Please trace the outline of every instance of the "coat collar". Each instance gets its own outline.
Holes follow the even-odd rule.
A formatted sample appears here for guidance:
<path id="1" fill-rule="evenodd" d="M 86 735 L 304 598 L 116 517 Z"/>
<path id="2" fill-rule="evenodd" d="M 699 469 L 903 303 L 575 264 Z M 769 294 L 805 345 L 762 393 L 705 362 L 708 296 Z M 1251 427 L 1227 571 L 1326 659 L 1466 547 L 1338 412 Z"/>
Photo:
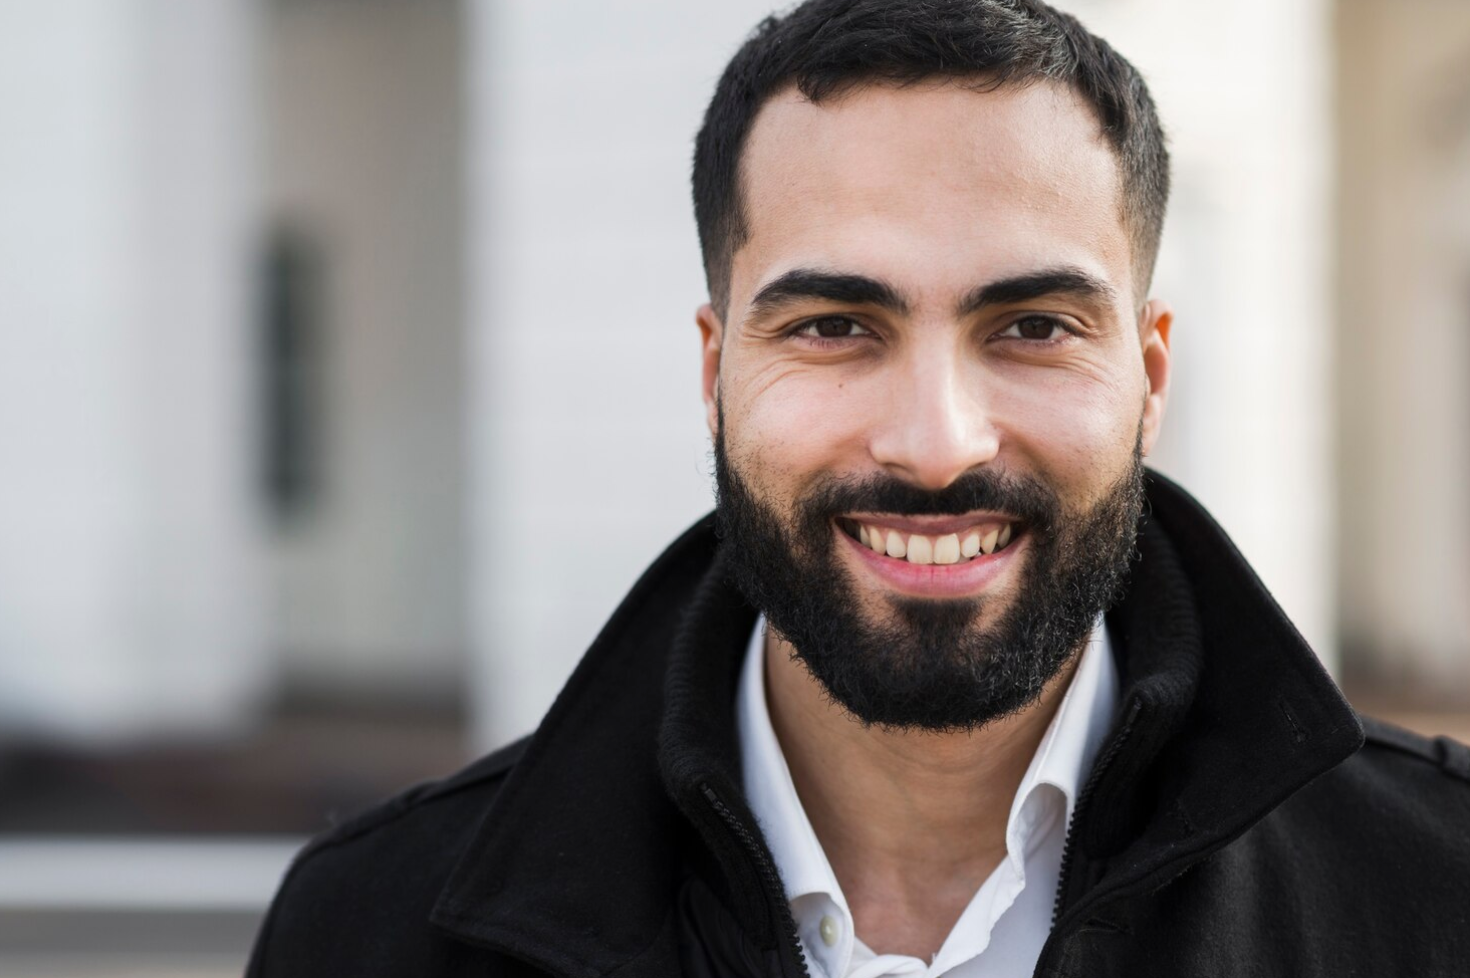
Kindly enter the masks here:
<path id="1" fill-rule="evenodd" d="M 658 974 L 678 972 L 673 903 L 690 865 L 708 882 L 757 947 L 780 950 L 786 941 L 752 855 L 711 807 L 711 793 L 754 833 L 754 846 L 764 847 L 742 797 L 733 707 L 739 662 L 756 616 L 720 573 L 712 518 L 707 516 L 676 541 L 640 579 L 586 654 L 499 792 L 439 899 L 431 919 L 450 933 L 561 975 Z M 1127 596 L 1109 615 L 1117 642 L 1121 685 L 1120 718 L 1098 762 L 1076 832 L 1086 871 L 1075 876 L 1071 903 L 1087 907 L 1168 877 L 1244 832 L 1302 786 L 1351 755 L 1363 741 L 1359 723 L 1315 656 L 1218 525 L 1180 487 L 1150 471 L 1148 501 Z"/>
<path id="2" fill-rule="evenodd" d="M 1139 537 L 1139 553 L 1125 599 L 1108 614 L 1121 633 L 1119 717 L 1093 772 L 1094 793 L 1076 828 L 1084 867 L 1063 899 L 1078 913 L 1096 914 L 1109 898 L 1158 887 L 1196 861 L 1234 840 L 1300 789 L 1356 752 L 1364 742 L 1361 723 L 1316 656 L 1222 529 L 1187 492 L 1157 473 L 1148 473 L 1148 508 Z"/>

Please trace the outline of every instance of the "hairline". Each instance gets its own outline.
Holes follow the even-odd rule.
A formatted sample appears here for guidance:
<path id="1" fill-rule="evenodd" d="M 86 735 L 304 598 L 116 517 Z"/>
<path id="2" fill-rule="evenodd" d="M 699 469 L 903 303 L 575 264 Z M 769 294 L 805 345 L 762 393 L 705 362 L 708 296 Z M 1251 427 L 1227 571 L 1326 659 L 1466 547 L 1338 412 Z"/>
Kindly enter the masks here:
<path id="1" fill-rule="evenodd" d="M 803 91 L 795 74 L 773 87 L 757 105 L 738 145 L 733 170 L 727 231 L 722 240 L 723 294 L 714 308 L 722 324 L 728 321 L 735 254 L 748 242 L 750 233 L 745 182 L 747 152 L 751 137 L 769 105 L 793 90 L 817 107 L 839 101 L 865 88 L 888 88 L 896 90 L 951 84 L 981 94 L 1048 84 L 1066 91 L 1075 97 L 1097 126 L 1097 136 L 1111 156 L 1118 176 L 1116 204 L 1120 221 L 1129 244 L 1129 259 L 1137 307 L 1140 311 L 1147 298 L 1157 257 L 1157 241 L 1151 249 L 1144 247 L 1144 216 L 1132 214 L 1127 162 L 1122 148 L 1108 137 L 1104 121 L 1085 91 L 1073 81 L 1040 73 L 1011 78 L 997 77 L 997 71 L 935 72 L 911 79 L 893 79 L 878 75 L 856 75 L 842 80 L 814 97 Z M 1146 269 L 1141 266 L 1141 258 L 1151 250 Z M 713 305 L 718 297 L 710 295 Z"/>

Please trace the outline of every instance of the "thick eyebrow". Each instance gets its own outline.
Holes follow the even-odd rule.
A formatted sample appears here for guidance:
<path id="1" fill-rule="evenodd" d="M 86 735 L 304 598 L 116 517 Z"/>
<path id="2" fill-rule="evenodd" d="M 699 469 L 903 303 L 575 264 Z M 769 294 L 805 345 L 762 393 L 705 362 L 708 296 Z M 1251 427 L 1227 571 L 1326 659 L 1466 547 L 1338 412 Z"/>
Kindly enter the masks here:
<path id="1" fill-rule="evenodd" d="M 863 275 L 827 272 L 814 269 L 798 268 L 787 272 L 762 287 L 750 302 L 750 316 L 755 317 L 767 314 L 785 305 L 812 299 L 856 305 L 876 306 L 900 314 L 908 314 L 908 304 L 898 290 L 888 283 Z"/>
<path id="2" fill-rule="evenodd" d="M 1107 305 L 1116 299 L 1117 293 L 1112 285 L 1078 268 L 1063 266 L 1028 273 L 992 282 L 974 289 L 960 302 L 957 311 L 960 316 L 970 315 L 988 306 L 1023 302 L 1050 296 L 1068 296 Z"/>

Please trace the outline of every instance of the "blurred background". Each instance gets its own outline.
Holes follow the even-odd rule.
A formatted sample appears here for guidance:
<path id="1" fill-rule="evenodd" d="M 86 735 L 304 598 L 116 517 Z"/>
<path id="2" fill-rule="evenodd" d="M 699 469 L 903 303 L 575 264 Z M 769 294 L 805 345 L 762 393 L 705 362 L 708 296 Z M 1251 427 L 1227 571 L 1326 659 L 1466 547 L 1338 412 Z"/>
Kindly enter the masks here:
<path id="1" fill-rule="evenodd" d="M 687 186 L 692 137 L 717 75 L 767 2 L 669 0 L 0 0 L 0 844 L 0 975 L 238 975 L 260 915 L 290 855 L 304 838 L 363 805 L 530 731 L 619 597 L 664 545 L 712 504 L 692 311 L 705 298 Z M 1428 732 L 1470 734 L 1470 5 L 1457 0 L 1070 0 L 1063 3 L 1142 68 L 1171 134 L 1176 183 L 1155 290 L 1176 306 L 1174 391 L 1155 466 L 1181 480 L 1216 514 L 1358 705 Z"/>

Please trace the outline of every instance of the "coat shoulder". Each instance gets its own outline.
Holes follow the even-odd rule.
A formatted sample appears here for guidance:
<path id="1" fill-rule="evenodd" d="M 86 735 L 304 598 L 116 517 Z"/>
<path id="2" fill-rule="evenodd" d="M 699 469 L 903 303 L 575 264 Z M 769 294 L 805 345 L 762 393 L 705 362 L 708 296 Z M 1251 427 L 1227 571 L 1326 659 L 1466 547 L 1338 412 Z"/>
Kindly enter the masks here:
<path id="1" fill-rule="evenodd" d="M 1364 749 L 1371 757 L 1390 764 L 1426 765 L 1456 784 L 1459 791 L 1470 791 L 1470 747 L 1447 736 L 1427 737 L 1387 722 L 1369 717 L 1364 717 L 1365 742 Z"/>
<path id="2" fill-rule="evenodd" d="M 1167 899 L 1154 901 L 1131 922 L 1137 941 L 1178 966 L 1170 973 L 1226 975 L 1260 974 L 1327 975 L 1460 975 L 1470 957 L 1470 783 L 1465 746 L 1444 738 L 1428 738 L 1364 717 L 1365 741 L 1357 752 L 1295 793 L 1241 836 L 1217 850 L 1172 882 Z"/>
<path id="3" fill-rule="evenodd" d="M 449 814 L 452 809 L 467 802 L 488 804 L 525 750 L 529 736 L 503 747 L 475 761 L 451 776 L 418 784 L 332 827 L 311 840 L 296 857 L 287 875 L 287 881 L 319 854 L 332 849 L 357 844 L 370 845 L 374 834 L 421 830 L 430 822 Z"/>
<path id="4" fill-rule="evenodd" d="M 1448 737 L 1426 737 L 1382 720 L 1363 716 L 1364 745 L 1356 754 L 1308 788 L 1308 797 L 1320 796 L 1321 802 L 1352 806 L 1337 809 L 1338 818 L 1361 820 L 1381 835 L 1394 834 L 1413 840 L 1430 851 L 1452 854 L 1470 864 L 1470 748 Z"/>
<path id="5" fill-rule="evenodd" d="M 526 748 L 527 737 L 481 758 L 451 777 L 418 785 L 316 836 L 298 854 L 287 871 L 256 938 L 246 978 L 280 978 L 322 974 L 391 975 L 523 974 L 511 964 L 487 971 L 488 957 L 442 935 L 429 921 L 434 904 L 488 808 Z"/>
<path id="6" fill-rule="evenodd" d="M 1381 890 L 1402 888 L 1420 903 L 1438 889 L 1441 897 L 1470 901 L 1470 748 L 1448 737 L 1425 737 L 1383 721 L 1364 717 L 1365 744 L 1356 754 L 1308 786 L 1281 808 L 1281 825 L 1296 827 L 1292 841 L 1297 850 L 1314 847 L 1334 847 L 1344 871 Z"/>

